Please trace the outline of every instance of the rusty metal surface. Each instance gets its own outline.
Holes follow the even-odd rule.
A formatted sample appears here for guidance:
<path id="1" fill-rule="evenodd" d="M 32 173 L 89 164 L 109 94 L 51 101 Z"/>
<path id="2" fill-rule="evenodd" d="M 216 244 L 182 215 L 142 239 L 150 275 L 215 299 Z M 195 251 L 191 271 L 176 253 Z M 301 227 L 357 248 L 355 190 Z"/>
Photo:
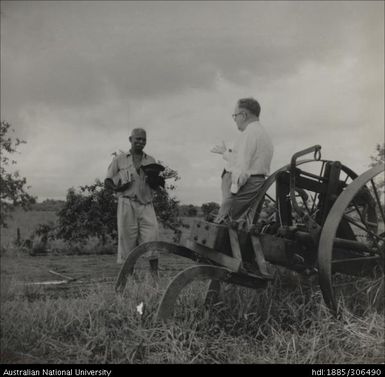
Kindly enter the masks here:
<path id="1" fill-rule="evenodd" d="M 318 261 L 319 275 L 321 288 L 325 302 L 334 313 L 337 313 L 337 304 L 332 283 L 332 267 L 333 249 L 338 227 L 344 215 L 345 210 L 354 198 L 360 191 L 364 185 L 384 170 L 384 164 L 379 164 L 356 178 L 342 193 L 337 199 L 331 209 L 323 227 L 320 238 L 318 252 Z"/>
<path id="2" fill-rule="evenodd" d="M 287 252 L 287 242 L 282 238 L 276 237 L 273 235 L 267 234 L 263 234 L 258 237 L 261 243 L 264 256 L 267 261 L 273 264 L 288 265 L 289 263 Z"/>
<path id="3" fill-rule="evenodd" d="M 314 146 L 307 148 L 301 151 L 295 153 L 292 157 L 290 165 L 290 168 L 293 169 L 296 167 L 298 158 L 310 153 L 314 152 L 314 160 L 318 160 L 317 161 L 321 159 L 321 153 L 320 155 L 321 146 L 319 145 L 314 145 Z"/>
<path id="4" fill-rule="evenodd" d="M 225 267 L 234 272 L 238 272 L 242 266 L 242 260 L 234 258 L 223 253 L 217 250 L 206 247 L 198 244 L 194 242 L 189 242 L 187 245 L 188 249 L 193 251 L 202 258 L 202 261 L 206 261 L 206 263 L 210 261 L 218 265 Z"/>
<path id="5" fill-rule="evenodd" d="M 368 245 L 358 241 L 349 240 L 336 237 L 334 239 L 334 246 L 343 249 L 354 250 L 364 252 L 370 252 L 371 250 L 368 246 Z M 295 238 L 299 241 L 297 242 L 305 243 L 311 240 L 312 240 L 312 238 L 310 234 L 305 232 L 300 231 L 296 231 L 298 232 L 295 232 Z"/>
<path id="6" fill-rule="evenodd" d="M 220 241 L 224 237 L 227 232 L 227 227 L 224 225 L 214 223 L 203 220 L 195 220 L 193 223 L 190 234 L 190 238 L 196 243 L 212 249 L 218 249 Z"/>
<path id="7" fill-rule="evenodd" d="M 268 272 L 267 267 L 266 261 L 264 255 L 262 246 L 259 237 L 255 236 L 251 236 L 251 240 L 253 248 L 255 259 L 255 260 L 262 275 L 266 276 L 266 278 L 271 279 L 272 275 Z"/>
<path id="8" fill-rule="evenodd" d="M 299 207 L 295 197 L 296 187 L 296 162 L 297 158 L 298 158 L 309 153 L 314 152 L 314 160 L 320 160 L 320 153 L 321 147 L 320 145 L 316 145 L 314 146 L 298 152 L 293 155 L 291 160 L 290 167 L 290 195 L 292 208 L 301 216 L 304 217 L 305 214 L 304 214 L 303 210 Z M 319 158 L 315 158 L 317 153 L 319 154 Z"/>
<path id="9" fill-rule="evenodd" d="M 242 260 L 242 256 L 240 246 L 237 232 L 235 229 L 229 228 L 228 231 L 229 233 L 231 246 L 233 257 L 238 260 Z"/>

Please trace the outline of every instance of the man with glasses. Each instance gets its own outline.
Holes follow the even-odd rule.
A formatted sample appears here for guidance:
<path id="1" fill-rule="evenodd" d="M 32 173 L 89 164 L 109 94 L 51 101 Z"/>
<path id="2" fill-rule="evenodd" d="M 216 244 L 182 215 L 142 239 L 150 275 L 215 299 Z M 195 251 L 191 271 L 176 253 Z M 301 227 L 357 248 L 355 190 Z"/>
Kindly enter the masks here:
<path id="1" fill-rule="evenodd" d="M 224 159 L 228 162 L 227 167 L 222 176 L 222 192 L 223 196 L 222 203 L 215 222 L 220 223 L 228 220 L 235 221 L 241 218 L 245 214 L 257 192 L 269 174 L 270 170 L 270 166 L 273 154 L 273 145 L 269 135 L 259 120 L 260 113 L 261 109 L 259 103 L 253 98 L 243 98 L 237 101 L 234 113 L 232 116 L 236 124 L 238 129 L 241 133 L 235 142 L 233 149 L 227 149 L 225 145 L 214 147 L 212 152 L 222 154 Z"/>

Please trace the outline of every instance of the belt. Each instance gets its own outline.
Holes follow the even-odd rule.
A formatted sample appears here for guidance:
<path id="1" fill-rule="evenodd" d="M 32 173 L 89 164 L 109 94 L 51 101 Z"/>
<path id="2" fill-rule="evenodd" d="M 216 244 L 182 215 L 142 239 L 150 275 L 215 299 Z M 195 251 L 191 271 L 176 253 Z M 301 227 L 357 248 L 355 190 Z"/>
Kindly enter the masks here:
<path id="1" fill-rule="evenodd" d="M 265 178 L 267 177 L 263 174 L 252 174 L 254 175 L 250 175 L 250 177 L 256 177 Z M 227 173 L 231 173 L 231 172 L 224 169 L 222 173 L 222 178 L 223 176 L 223 175 Z"/>

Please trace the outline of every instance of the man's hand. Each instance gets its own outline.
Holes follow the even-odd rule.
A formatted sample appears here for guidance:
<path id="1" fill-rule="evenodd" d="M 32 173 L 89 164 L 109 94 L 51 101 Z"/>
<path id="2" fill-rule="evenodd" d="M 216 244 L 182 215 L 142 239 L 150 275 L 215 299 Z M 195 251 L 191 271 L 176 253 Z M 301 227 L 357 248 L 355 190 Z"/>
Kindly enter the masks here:
<path id="1" fill-rule="evenodd" d="M 108 190 L 118 192 L 122 192 L 128 189 L 131 183 L 132 182 L 128 182 L 122 185 L 121 184 L 117 186 L 114 184 L 112 179 L 107 178 L 104 182 L 105 188 Z"/>
<path id="2" fill-rule="evenodd" d="M 241 173 L 238 179 L 238 183 L 239 187 L 243 186 L 245 184 L 249 177 L 249 174 L 245 173 Z"/>
<path id="3" fill-rule="evenodd" d="M 115 191 L 118 192 L 123 192 L 128 189 L 131 184 L 131 182 L 127 182 L 127 183 L 120 185 L 116 187 L 115 186 Z"/>
<path id="4" fill-rule="evenodd" d="M 106 179 L 105 179 L 104 183 L 105 189 L 110 191 L 114 191 L 115 187 L 114 183 L 113 183 L 112 179 L 108 178 Z"/>
<path id="5" fill-rule="evenodd" d="M 215 145 L 211 150 L 212 153 L 223 154 L 224 154 L 224 153 L 227 149 L 225 144 L 223 140 L 221 145 Z"/>

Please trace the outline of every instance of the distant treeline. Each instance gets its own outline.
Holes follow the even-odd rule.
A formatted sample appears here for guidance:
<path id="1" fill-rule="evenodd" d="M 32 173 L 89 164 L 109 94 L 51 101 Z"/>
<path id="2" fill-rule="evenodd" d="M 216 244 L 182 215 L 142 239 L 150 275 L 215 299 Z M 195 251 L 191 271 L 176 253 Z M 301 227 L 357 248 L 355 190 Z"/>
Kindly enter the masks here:
<path id="1" fill-rule="evenodd" d="M 42 202 L 38 202 L 33 204 L 32 203 L 31 210 L 42 211 L 57 211 L 61 209 L 62 209 L 66 202 L 63 200 L 46 199 Z"/>
<path id="2" fill-rule="evenodd" d="M 66 202 L 63 200 L 46 199 L 45 201 L 35 203 L 31 206 L 31 210 L 42 211 L 58 211 L 63 208 Z M 202 210 L 201 206 L 198 206 L 190 204 L 184 204 L 179 206 L 178 204 L 179 216 L 189 217 L 202 216 Z"/>
<path id="3" fill-rule="evenodd" d="M 202 211 L 201 206 L 197 206 L 190 204 L 188 205 L 178 205 L 179 216 L 188 217 L 202 216 Z"/>

